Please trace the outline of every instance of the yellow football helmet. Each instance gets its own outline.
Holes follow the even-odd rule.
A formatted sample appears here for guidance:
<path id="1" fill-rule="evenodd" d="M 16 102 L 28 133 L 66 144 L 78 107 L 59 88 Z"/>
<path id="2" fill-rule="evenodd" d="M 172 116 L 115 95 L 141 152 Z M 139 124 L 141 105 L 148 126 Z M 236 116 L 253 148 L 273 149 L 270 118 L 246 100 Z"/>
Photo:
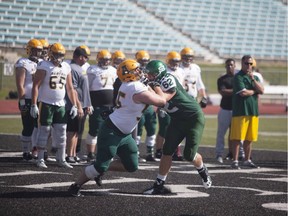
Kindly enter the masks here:
<path id="1" fill-rule="evenodd" d="M 174 71 L 179 67 L 181 59 L 181 57 L 179 53 L 175 51 L 171 51 L 167 54 L 166 58 L 166 62 L 168 67 Z"/>
<path id="2" fill-rule="evenodd" d="M 194 56 L 195 55 L 194 50 L 188 47 L 186 47 L 182 49 L 180 53 L 182 57 L 184 55 L 190 56 Z"/>
<path id="3" fill-rule="evenodd" d="M 143 69 L 147 64 L 148 64 L 150 60 L 150 56 L 148 52 L 144 50 L 142 50 L 138 51 L 135 55 L 135 59 L 136 57 L 137 63 L 138 61 Z"/>
<path id="4" fill-rule="evenodd" d="M 112 55 L 112 65 L 116 68 L 117 68 L 119 64 L 125 60 L 126 58 L 125 54 L 121 51 L 119 50 L 115 51 Z"/>
<path id="5" fill-rule="evenodd" d="M 43 49 L 43 45 L 42 44 L 39 40 L 35 39 L 30 39 L 32 40 L 29 40 L 26 46 L 26 52 L 28 56 L 40 57 L 41 53 Z"/>
<path id="6" fill-rule="evenodd" d="M 65 54 L 66 54 L 66 51 L 64 47 L 61 43 L 55 43 L 51 45 L 49 52 L 49 57 L 51 61 L 57 64 L 61 64 L 63 62 Z"/>
<path id="7" fill-rule="evenodd" d="M 186 47 L 182 49 L 180 53 L 181 55 L 182 62 L 185 67 L 187 67 L 193 62 L 193 58 L 195 54 L 193 49 L 189 48 L 190 47 Z"/>
<path id="8" fill-rule="evenodd" d="M 45 39 L 41 39 L 39 40 L 42 44 L 43 46 L 42 55 L 41 53 L 41 58 L 45 60 L 48 60 L 49 44 L 47 40 Z"/>
<path id="9" fill-rule="evenodd" d="M 49 42 L 45 39 L 40 39 L 39 41 L 42 43 L 43 49 L 46 48 L 48 49 L 49 47 Z"/>
<path id="10" fill-rule="evenodd" d="M 104 69 L 107 69 L 110 63 L 111 59 L 111 53 L 107 50 L 100 50 L 97 55 L 97 61 L 99 66 Z"/>
<path id="11" fill-rule="evenodd" d="M 117 72 L 118 78 L 122 81 L 120 82 L 125 82 L 136 81 L 140 79 L 141 75 L 140 64 L 136 61 L 132 59 L 128 59 L 119 64 L 119 65 L 117 68 Z"/>

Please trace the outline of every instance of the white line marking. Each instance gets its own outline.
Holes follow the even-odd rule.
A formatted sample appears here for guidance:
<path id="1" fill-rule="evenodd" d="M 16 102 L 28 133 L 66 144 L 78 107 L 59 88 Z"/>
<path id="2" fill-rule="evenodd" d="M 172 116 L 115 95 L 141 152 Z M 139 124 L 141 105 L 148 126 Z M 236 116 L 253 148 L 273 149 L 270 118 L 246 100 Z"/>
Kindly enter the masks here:
<path id="1" fill-rule="evenodd" d="M 27 175 L 43 174 L 57 174 L 72 175 L 72 174 L 60 172 L 44 171 L 32 171 L 27 170 L 19 172 L 7 173 L 0 173 L 0 177 L 14 176 Z"/>

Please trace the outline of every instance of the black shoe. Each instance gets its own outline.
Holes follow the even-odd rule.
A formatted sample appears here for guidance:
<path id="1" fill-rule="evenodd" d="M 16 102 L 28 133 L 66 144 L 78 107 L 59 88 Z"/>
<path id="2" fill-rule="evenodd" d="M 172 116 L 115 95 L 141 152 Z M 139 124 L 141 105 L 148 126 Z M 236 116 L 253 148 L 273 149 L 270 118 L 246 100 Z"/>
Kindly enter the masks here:
<path id="1" fill-rule="evenodd" d="M 184 160 L 182 155 L 178 155 L 174 153 L 172 156 L 172 161 L 183 161 Z"/>
<path id="2" fill-rule="evenodd" d="M 155 158 L 160 159 L 161 159 L 162 155 L 162 151 L 163 150 L 159 149 L 157 150 L 156 150 L 155 154 Z"/>
<path id="3" fill-rule="evenodd" d="M 29 152 L 24 152 L 22 156 L 23 156 L 23 160 L 28 161 L 32 160 L 33 158 L 31 153 Z"/>
<path id="4" fill-rule="evenodd" d="M 156 161 L 154 157 L 153 158 L 152 154 L 150 154 L 146 156 L 146 161 L 156 162 L 154 161 Z"/>
<path id="5" fill-rule="evenodd" d="M 151 188 L 148 189 L 143 192 L 143 194 L 148 195 L 161 195 L 170 194 L 172 193 L 170 189 L 164 186 L 164 182 L 162 181 L 159 185 L 159 183 L 160 182 L 156 181 Z"/>
<path id="6" fill-rule="evenodd" d="M 91 162 L 96 160 L 96 157 L 94 153 L 90 152 L 89 154 L 88 152 L 87 158 L 87 162 Z"/>
<path id="7" fill-rule="evenodd" d="M 75 156 L 74 159 L 78 164 L 81 160 L 78 156 Z"/>
<path id="8" fill-rule="evenodd" d="M 239 167 L 239 163 L 237 162 L 233 161 L 231 165 L 232 170 L 233 169 L 237 169 L 237 170 L 242 168 Z"/>
<path id="9" fill-rule="evenodd" d="M 146 161 L 147 160 L 143 158 L 138 155 L 138 162 L 145 163 Z"/>
<path id="10" fill-rule="evenodd" d="M 233 158 L 233 156 L 231 152 L 230 152 L 226 155 L 225 160 L 232 160 Z"/>
<path id="11" fill-rule="evenodd" d="M 69 187 L 68 192 L 69 194 L 75 197 L 78 197 L 83 196 L 80 192 L 81 186 L 75 183 L 73 184 Z"/>
<path id="12" fill-rule="evenodd" d="M 96 183 L 98 186 L 102 186 L 102 176 L 104 175 L 99 174 L 101 175 L 96 176 L 94 179 Z"/>
<path id="13" fill-rule="evenodd" d="M 68 156 L 65 158 L 67 163 L 71 163 L 75 164 L 76 162 L 73 156 Z"/>

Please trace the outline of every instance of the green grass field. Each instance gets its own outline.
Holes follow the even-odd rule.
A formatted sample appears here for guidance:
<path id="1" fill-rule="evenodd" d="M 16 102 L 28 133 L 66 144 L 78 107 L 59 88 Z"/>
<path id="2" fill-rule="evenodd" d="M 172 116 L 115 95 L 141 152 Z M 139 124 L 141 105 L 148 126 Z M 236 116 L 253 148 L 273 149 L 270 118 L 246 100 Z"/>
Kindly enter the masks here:
<path id="1" fill-rule="evenodd" d="M 259 137 L 258 142 L 254 143 L 252 148 L 259 149 L 265 149 L 274 150 L 287 151 L 287 116 L 275 117 L 277 116 L 260 116 L 260 120 Z M 206 123 L 201 145 L 210 146 L 215 146 L 216 139 L 217 125 L 217 118 L 214 116 L 207 116 Z M 1 118 L 0 125 L 0 133 L 11 134 L 20 134 L 22 126 L 21 125 L 21 120 L 18 116 L 17 118 Z M 88 121 L 86 121 L 85 129 L 83 138 L 85 138 L 88 131 Z M 145 135 L 145 129 L 144 131 L 143 138 Z M 227 142 L 225 146 L 227 148 Z"/>

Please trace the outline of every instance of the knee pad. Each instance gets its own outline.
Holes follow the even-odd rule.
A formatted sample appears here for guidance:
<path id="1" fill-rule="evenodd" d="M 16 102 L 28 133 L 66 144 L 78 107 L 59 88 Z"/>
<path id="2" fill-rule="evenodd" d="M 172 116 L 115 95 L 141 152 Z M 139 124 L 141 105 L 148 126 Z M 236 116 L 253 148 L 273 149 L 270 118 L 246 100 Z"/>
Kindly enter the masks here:
<path id="1" fill-rule="evenodd" d="M 36 142 L 38 147 L 43 148 L 45 148 L 47 144 L 49 135 L 50 133 L 51 127 L 49 126 L 39 126 L 38 129 L 37 138 L 37 142 Z"/>
<path id="2" fill-rule="evenodd" d="M 94 137 L 92 136 L 88 133 L 86 139 L 86 143 L 89 144 L 96 145 L 97 141 L 97 136 Z"/>
<path id="3" fill-rule="evenodd" d="M 96 170 L 94 166 L 95 165 L 90 165 L 86 167 L 85 170 L 85 174 L 87 177 L 88 178 L 92 180 L 100 174 L 96 171 Z"/>
<path id="4" fill-rule="evenodd" d="M 54 142 L 54 145 L 57 145 L 59 147 L 65 146 L 66 144 L 66 131 L 67 125 L 65 124 L 55 124 L 53 125 L 52 142 Z"/>
<path id="5" fill-rule="evenodd" d="M 146 146 L 151 147 L 153 147 L 155 143 L 156 135 L 151 135 L 153 136 L 147 136 L 146 139 L 145 144 L 146 142 Z"/>

